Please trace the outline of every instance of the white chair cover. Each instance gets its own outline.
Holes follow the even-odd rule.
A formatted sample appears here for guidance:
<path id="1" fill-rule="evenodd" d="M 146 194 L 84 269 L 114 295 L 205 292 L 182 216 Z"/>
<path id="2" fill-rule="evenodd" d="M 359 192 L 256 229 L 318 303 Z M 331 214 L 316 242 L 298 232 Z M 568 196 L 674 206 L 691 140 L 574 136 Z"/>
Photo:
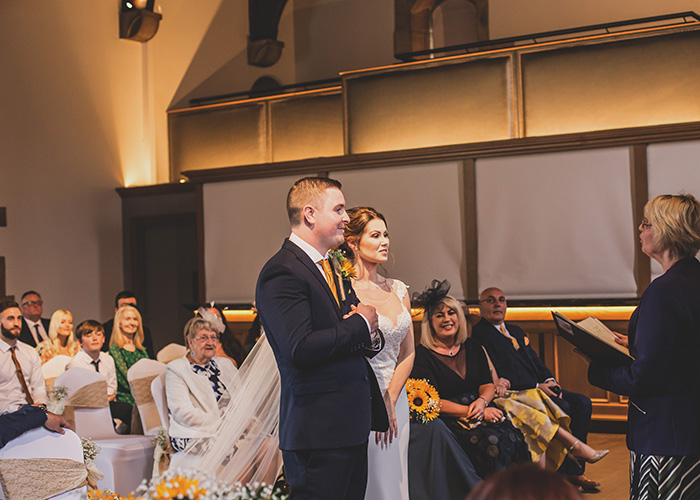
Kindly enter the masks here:
<path id="1" fill-rule="evenodd" d="M 162 348 L 157 354 L 156 357 L 157 361 L 161 362 L 166 364 L 175 359 L 183 357 L 187 354 L 187 348 L 183 345 L 172 343 Z"/>
<path id="2" fill-rule="evenodd" d="M 141 359 L 129 368 L 127 375 L 127 379 L 130 385 L 132 394 L 135 398 L 143 429 L 144 435 L 155 435 L 159 427 L 163 426 L 157 407 L 153 399 L 151 388 L 152 381 L 158 376 L 164 373 L 166 368 L 165 364 L 155 360 L 147 359 Z"/>
<path id="3" fill-rule="evenodd" d="M 72 359 L 70 356 L 60 354 L 55 356 L 41 366 L 42 373 L 46 382 L 47 387 L 53 387 L 55 378 L 65 372 L 67 366 Z"/>
<path id="4" fill-rule="evenodd" d="M 54 458 L 67 459 L 83 463 L 83 451 L 80 439 L 75 433 L 69 430 L 63 435 L 49 431 L 43 427 L 39 427 L 23 434 L 10 442 L 0 450 L 0 459 L 21 459 Z M 87 498 L 87 487 L 83 486 L 52 497 L 52 500 L 70 500 Z M 0 499 L 5 499 L 4 492 L 0 488 Z"/>
<path id="5" fill-rule="evenodd" d="M 118 435 L 113 428 L 109 406 L 101 408 L 75 408 L 76 432 L 82 437 L 93 439 L 101 450 L 94 462 L 96 466 L 104 474 L 104 478 L 97 483 L 100 490 L 109 489 L 124 496 L 136 489 L 143 479 L 151 477 L 155 444 L 154 439 L 147 436 Z M 83 368 L 73 367 L 57 378 L 55 384 L 67 387 L 68 398 L 83 387 L 96 382 L 105 380 L 103 376 L 96 371 Z"/>
<path id="6" fill-rule="evenodd" d="M 159 415 L 164 429 L 167 431 L 169 430 L 169 418 L 167 404 L 167 400 L 165 388 L 165 373 L 162 373 L 152 381 L 151 388 L 151 392 Z"/>

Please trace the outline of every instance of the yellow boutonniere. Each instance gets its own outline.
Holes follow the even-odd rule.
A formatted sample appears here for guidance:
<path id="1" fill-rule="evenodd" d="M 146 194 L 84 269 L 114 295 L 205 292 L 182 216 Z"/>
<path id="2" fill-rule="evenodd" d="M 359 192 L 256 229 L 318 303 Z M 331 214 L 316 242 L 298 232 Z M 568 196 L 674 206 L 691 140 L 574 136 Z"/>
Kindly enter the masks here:
<path id="1" fill-rule="evenodd" d="M 337 249 L 328 251 L 328 258 L 331 262 L 336 273 L 338 273 L 343 281 L 349 281 L 352 279 L 356 278 L 356 270 L 347 259 L 342 251 Z"/>

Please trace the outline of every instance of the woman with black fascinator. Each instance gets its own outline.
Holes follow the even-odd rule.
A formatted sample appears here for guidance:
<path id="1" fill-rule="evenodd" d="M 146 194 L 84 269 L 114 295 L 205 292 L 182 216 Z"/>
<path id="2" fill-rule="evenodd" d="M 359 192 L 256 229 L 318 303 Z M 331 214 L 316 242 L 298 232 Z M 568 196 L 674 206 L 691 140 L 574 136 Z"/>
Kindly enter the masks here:
<path id="1" fill-rule="evenodd" d="M 439 394 L 441 405 L 439 418 L 447 425 L 469 457 L 479 475 L 485 477 L 515 463 L 530 462 L 531 458 L 523 436 L 505 417 L 501 410 L 491 405 L 495 395 L 494 387 L 486 356 L 480 346 L 469 339 L 468 326 L 460 303 L 448 294 L 450 287 L 449 281 L 433 280 L 432 284 L 422 293 L 413 295 L 413 305 L 424 308 L 421 332 L 421 345 L 417 346 L 412 378 L 428 380 L 436 389 Z"/>

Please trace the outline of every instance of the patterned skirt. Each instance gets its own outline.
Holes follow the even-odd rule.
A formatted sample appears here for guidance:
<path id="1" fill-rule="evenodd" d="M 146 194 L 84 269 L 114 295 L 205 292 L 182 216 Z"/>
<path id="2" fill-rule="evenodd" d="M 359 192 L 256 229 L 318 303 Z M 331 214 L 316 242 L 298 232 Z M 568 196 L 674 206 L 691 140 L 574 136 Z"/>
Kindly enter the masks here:
<path id="1" fill-rule="evenodd" d="M 543 392 L 537 388 L 518 391 L 509 391 L 505 396 L 496 398 L 493 402 L 507 414 L 515 427 L 521 431 L 529 448 L 533 461 L 537 462 L 543 453 L 548 466 L 554 470 L 558 469 L 566 456 L 567 451 L 562 442 L 554 438 L 559 427 L 569 431 L 570 417 L 565 413 Z"/>
<path id="2" fill-rule="evenodd" d="M 632 451 L 630 455 L 630 500 L 695 500 L 700 499 L 700 456 L 665 456 L 636 453 Z"/>

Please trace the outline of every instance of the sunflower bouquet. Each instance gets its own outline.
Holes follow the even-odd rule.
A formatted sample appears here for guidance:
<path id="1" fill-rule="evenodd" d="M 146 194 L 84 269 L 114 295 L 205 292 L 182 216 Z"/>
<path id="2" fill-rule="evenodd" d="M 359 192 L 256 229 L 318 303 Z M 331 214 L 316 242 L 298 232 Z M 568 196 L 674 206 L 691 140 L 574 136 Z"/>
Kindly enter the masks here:
<path id="1" fill-rule="evenodd" d="M 409 378 L 406 383 L 406 387 L 409 406 L 409 413 L 412 420 L 425 424 L 433 420 L 439 415 L 440 407 L 440 399 L 437 391 L 426 379 L 415 379 Z"/>

